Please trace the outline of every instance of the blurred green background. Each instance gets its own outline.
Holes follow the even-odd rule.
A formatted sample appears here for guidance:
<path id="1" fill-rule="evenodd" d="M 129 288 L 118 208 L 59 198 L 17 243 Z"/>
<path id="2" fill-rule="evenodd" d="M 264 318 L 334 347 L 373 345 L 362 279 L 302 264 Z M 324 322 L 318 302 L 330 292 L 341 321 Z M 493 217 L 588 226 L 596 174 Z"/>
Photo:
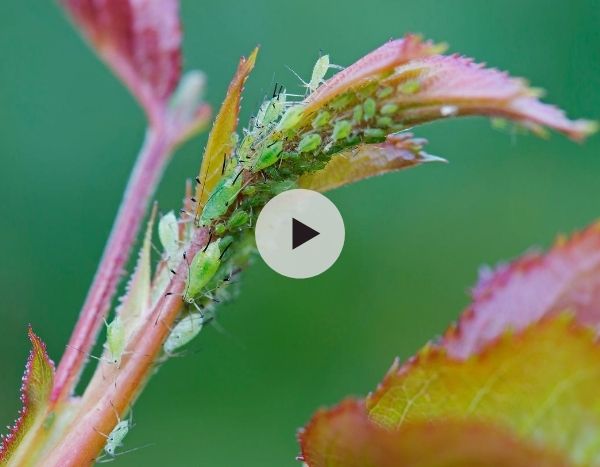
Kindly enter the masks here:
<path id="1" fill-rule="evenodd" d="M 497 132 L 483 118 L 440 122 L 417 130 L 430 140 L 429 152 L 449 158 L 450 165 L 432 165 L 346 187 L 330 194 L 345 218 L 347 238 L 341 258 L 325 275 L 301 282 L 277 276 L 259 260 L 245 275 L 239 300 L 222 308 L 221 322 L 228 336 L 209 328 L 192 347 L 198 353 L 170 361 L 156 375 L 134 409 L 135 426 L 127 440 L 126 449 L 153 443 L 150 447 L 119 457 L 114 465 L 294 466 L 298 449 L 294 434 L 320 405 L 332 405 L 347 395 L 363 395 L 372 390 L 397 355 L 404 360 L 429 339 L 440 334 L 468 302 L 468 287 L 474 283 L 479 266 L 510 258 L 533 246 L 548 246 L 556 234 L 580 228 L 600 216 L 600 137 L 580 146 L 554 134 L 549 141 Z M 0 4 L 0 416 L 0 425 L 11 423 L 19 407 L 18 390 L 28 347 L 25 328 L 29 322 L 47 343 L 52 358 L 60 357 L 94 272 L 144 131 L 144 118 L 127 92 L 84 45 L 53 2 L 3 0 Z M 453 50 L 525 77 L 548 91 L 548 99 L 577 117 L 600 118 L 600 0 L 560 2 L 509 0 L 498 1 L 370 0 L 279 2 L 264 0 L 237 3 L 182 0 L 186 68 L 201 68 L 209 75 L 208 100 L 217 107 L 240 56 L 258 43 L 263 45 L 256 70 L 248 82 L 241 122 L 245 122 L 275 79 L 293 89 L 297 82 L 286 65 L 307 78 L 320 50 L 330 53 L 333 62 L 345 66 L 386 40 L 413 31 L 450 44 Z M 194 177 L 206 138 L 206 134 L 185 145 L 175 156 L 157 195 L 162 210 L 179 207 L 185 177 Z"/>

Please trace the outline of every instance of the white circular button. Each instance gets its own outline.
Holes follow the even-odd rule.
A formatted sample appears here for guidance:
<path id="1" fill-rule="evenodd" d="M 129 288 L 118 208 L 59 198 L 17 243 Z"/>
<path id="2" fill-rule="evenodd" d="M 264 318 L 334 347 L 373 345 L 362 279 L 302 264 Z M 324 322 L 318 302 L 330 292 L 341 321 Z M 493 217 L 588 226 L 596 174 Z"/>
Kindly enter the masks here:
<path id="1" fill-rule="evenodd" d="M 255 232 L 257 248 L 261 256 L 268 266 L 280 274 L 292 278 L 306 278 L 313 277 L 325 271 L 334 264 L 342 251 L 345 235 L 343 219 L 335 205 L 326 196 L 311 190 L 295 189 L 281 193 L 270 200 L 262 210 L 258 217 Z"/>

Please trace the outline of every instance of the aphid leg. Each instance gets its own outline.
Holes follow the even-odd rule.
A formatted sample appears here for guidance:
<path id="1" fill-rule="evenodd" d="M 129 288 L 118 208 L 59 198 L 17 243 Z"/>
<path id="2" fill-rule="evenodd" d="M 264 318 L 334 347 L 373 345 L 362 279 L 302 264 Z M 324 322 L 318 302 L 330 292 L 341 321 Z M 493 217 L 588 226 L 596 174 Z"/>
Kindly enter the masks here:
<path id="1" fill-rule="evenodd" d="M 155 443 L 149 443 L 147 444 L 139 447 L 133 448 L 117 453 L 110 458 L 101 460 L 103 458 L 98 458 L 95 460 L 99 463 L 107 463 L 116 460 L 116 457 L 123 455 L 142 449 L 152 446 Z M 101 456 L 105 458 L 105 455 Z"/>
<path id="2" fill-rule="evenodd" d="M 71 348 L 81 353 L 82 353 L 88 357 L 109 365 L 113 365 L 114 363 L 108 360 L 101 357 L 98 357 L 88 353 L 76 347 L 67 344 L 66 347 Z"/>
<path id="3" fill-rule="evenodd" d="M 205 252 L 210 244 L 212 239 L 212 231 L 209 232 L 209 237 L 203 250 L 201 251 Z"/>
<path id="4" fill-rule="evenodd" d="M 224 255 L 233 243 L 234 242 L 230 243 L 225 247 L 225 248 L 221 254 L 219 258 L 219 260 L 223 260 L 222 259 Z"/>

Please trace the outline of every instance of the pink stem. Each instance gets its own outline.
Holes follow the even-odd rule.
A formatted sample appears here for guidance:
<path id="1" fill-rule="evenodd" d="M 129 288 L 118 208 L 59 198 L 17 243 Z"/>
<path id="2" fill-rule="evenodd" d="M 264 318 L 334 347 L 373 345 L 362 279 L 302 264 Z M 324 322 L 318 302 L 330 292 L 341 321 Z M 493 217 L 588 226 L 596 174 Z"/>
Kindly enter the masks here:
<path id="1" fill-rule="evenodd" d="M 172 149 L 171 139 L 166 131 L 160 128 L 149 128 L 146 134 L 145 140 L 128 183 L 123 199 L 100 263 L 68 345 L 58 367 L 51 399 L 54 405 L 72 393 L 90 351 L 95 342 L 104 318 L 110 306 L 123 271 L 125 263 L 128 259 L 144 216 Z"/>
<path id="2" fill-rule="evenodd" d="M 115 412 L 122 415 L 128 411 L 155 368 L 156 361 L 162 350 L 162 346 L 170 331 L 176 318 L 184 305 L 182 298 L 188 265 L 182 260 L 167 289 L 171 294 L 163 295 L 149 314 L 145 325 L 136 334 L 124 353 L 124 357 L 120 367 L 101 363 L 103 376 L 98 378 L 94 377 L 78 404 L 77 413 L 72 423 L 45 457 L 43 465 L 50 467 L 79 467 L 93 464 L 106 442 L 106 438 L 99 433 L 110 433 L 118 422 Z M 208 229 L 198 229 L 186 250 L 187 254 L 192 257 L 205 246 L 208 239 Z"/>

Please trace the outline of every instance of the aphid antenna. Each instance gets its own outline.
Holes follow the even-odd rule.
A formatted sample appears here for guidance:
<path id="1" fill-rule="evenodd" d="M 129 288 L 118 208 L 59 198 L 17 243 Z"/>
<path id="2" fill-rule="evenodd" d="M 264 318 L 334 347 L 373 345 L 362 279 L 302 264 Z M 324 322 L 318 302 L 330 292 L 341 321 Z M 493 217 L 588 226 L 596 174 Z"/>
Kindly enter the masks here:
<path id="1" fill-rule="evenodd" d="M 194 214 L 183 208 L 179 208 L 179 213 L 187 216 L 193 217 Z M 188 220 L 184 220 L 182 219 L 178 221 L 178 225 L 180 223 L 189 222 Z"/>
<path id="2" fill-rule="evenodd" d="M 298 73 L 293 70 L 290 66 L 286 65 L 285 65 L 288 70 L 293 74 L 294 74 L 297 79 L 301 81 L 301 82 L 304 87 L 307 87 L 309 83 L 308 83 L 302 79 Z"/>
<path id="3" fill-rule="evenodd" d="M 116 457 L 118 457 L 135 451 L 149 447 L 154 445 L 156 443 L 148 443 L 148 444 L 138 447 L 133 448 L 123 451 L 116 453 L 108 459 L 103 458 L 107 455 L 106 454 L 96 459 L 96 462 L 101 463 L 106 463 L 114 461 Z"/>

